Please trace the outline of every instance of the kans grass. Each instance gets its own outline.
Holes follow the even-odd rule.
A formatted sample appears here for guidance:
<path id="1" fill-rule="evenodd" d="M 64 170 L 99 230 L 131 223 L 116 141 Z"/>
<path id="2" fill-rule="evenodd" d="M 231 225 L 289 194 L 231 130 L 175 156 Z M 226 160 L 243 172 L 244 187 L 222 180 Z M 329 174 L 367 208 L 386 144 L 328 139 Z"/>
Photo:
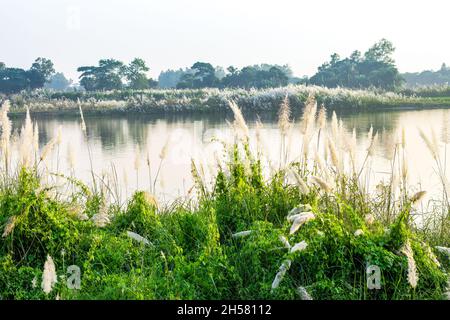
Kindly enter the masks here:
<path id="1" fill-rule="evenodd" d="M 426 190 L 409 195 L 406 143 L 401 134 L 392 146 L 392 177 L 370 191 L 371 159 L 378 134 L 370 130 L 365 160 L 360 164 L 355 157 L 355 137 L 334 114 L 330 126 L 326 126 L 326 112 L 311 95 L 308 99 L 300 123 L 292 123 L 290 101 L 284 92 L 279 113 L 281 147 L 279 164 L 268 164 L 264 156 L 264 141 L 256 134 L 256 149 L 251 147 L 248 129 L 241 111 L 235 102 L 228 103 L 236 119 L 232 122 L 234 136 L 223 142 L 223 153 L 217 156 L 213 181 L 206 181 L 203 168 L 192 162 L 195 196 L 190 200 L 161 205 L 153 195 L 154 187 L 138 191 L 125 203 L 118 201 L 116 173 L 100 176 L 92 171 L 92 181 L 81 182 L 71 173 L 58 172 L 61 140 L 59 134 L 39 151 L 38 129 L 28 113 L 20 133 L 12 136 L 9 118 L 9 101 L 3 104 L 0 115 L 1 128 L 0 241 L 0 298 L 5 299 L 401 299 L 449 299 L 450 241 L 449 206 L 443 158 L 435 136 L 422 135 L 442 177 L 442 197 L 433 212 L 421 212 L 420 202 Z M 381 289 L 371 291 L 367 285 L 367 267 L 376 265 L 381 271 Z M 79 289 L 68 289 L 68 266 L 76 266 L 82 271 Z M 292 130 L 301 130 L 302 141 L 291 141 Z M 135 163 L 135 170 L 145 170 L 138 154 Z M 69 149 L 67 159 L 72 169 L 74 160 Z M 87 133 L 81 109 L 81 129 Z M 157 150 L 163 163 L 166 150 Z"/>
<path id="2" fill-rule="evenodd" d="M 229 112 L 228 101 L 233 99 L 243 111 L 277 111 L 285 96 L 288 95 L 291 107 L 295 110 L 300 109 L 310 95 L 314 95 L 319 104 L 324 104 L 329 108 L 347 108 L 361 110 L 377 110 L 388 108 L 431 108 L 448 107 L 450 103 L 450 87 L 446 86 L 401 91 L 396 93 L 377 90 L 359 90 L 340 88 L 331 89 L 315 86 L 292 85 L 282 88 L 258 89 L 187 89 L 183 90 L 167 89 L 133 90 L 125 90 L 94 92 L 53 92 L 44 90 L 18 94 L 10 96 L 11 106 L 10 115 L 17 113 L 25 113 L 27 108 L 34 113 L 65 113 L 72 114 L 77 112 L 80 104 L 84 112 L 95 113 L 159 113 L 204 112 Z"/>

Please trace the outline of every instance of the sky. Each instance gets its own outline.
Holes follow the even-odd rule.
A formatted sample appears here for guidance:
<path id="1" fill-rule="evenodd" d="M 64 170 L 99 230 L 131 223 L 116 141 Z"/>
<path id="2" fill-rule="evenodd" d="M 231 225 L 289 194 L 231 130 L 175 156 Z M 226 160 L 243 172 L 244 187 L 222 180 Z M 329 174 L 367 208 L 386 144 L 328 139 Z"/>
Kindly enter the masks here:
<path id="1" fill-rule="evenodd" d="M 77 80 L 76 67 L 84 65 L 95 65 L 101 58 L 115 58 L 127 63 L 135 57 L 143 58 L 150 67 L 149 76 L 157 77 L 162 70 L 188 67 L 197 61 L 209 62 L 214 65 L 241 67 L 258 63 L 289 64 L 297 76 L 313 75 L 319 66 L 335 51 L 342 57 L 350 55 L 356 49 L 363 52 L 383 37 L 393 42 L 396 48 L 394 57 L 401 72 L 409 72 L 438 69 L 444 61 L 450 66 L 449 16 L 450 12 L 450 1 L 446 0 L 375 0 L 317 0 L 311 1 L 289 0 L 41 0 L 0 0 L 0 61 L 11 67 L 29 68 L 37 57 L 51 58 L 56 70 L 65 73 L 67 77 Z"/>

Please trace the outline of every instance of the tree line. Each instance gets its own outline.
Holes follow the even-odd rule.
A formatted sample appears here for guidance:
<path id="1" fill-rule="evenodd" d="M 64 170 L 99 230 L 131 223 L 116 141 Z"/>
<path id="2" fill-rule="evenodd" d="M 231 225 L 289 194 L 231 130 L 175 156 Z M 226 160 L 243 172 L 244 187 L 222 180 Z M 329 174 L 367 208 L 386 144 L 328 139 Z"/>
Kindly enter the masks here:
<path id="1" fill-rule="evenodd" d="M 300 78 L 294 77 L 292 71 L 288 65 L 261 64 L 237 68 L 231 65 L 225 70 L 219 66 L 215 67 L 209 63 L 200 61 L 195 63 L 189 68 L 174 70 L 167 70 L 160 73 L 157 81 L 147 76 L 149 68 L 143 59 L 136 58 L 127 64 L 115 59 L 101 59 L 96 66 L 81 66 L 76 70 L 80 73 L 79 84 L 84 90 L 91 91 L 118 90 L 123 89 L 174 88 L 184 89 L 189 88 L 259 88 L 282 87 L 290 83 L 299 84 L 316 85 L 328 87 L 367 88 L 378 88 L 386 90 L 396 90 L 403 86 L 406 80 L 408 84 L 414 83 L 420 85 L 449 83 L 450 77 L 450 69 L 444 64 L 440 70 L 436 72 L 428 71 L 417 73 L 400 74 L 392 57 L 395 49 L 392 43 L 386 39 L 382 39 L 363 53 L 356 50 L 348 57 L 342 58 L 336 53 L 331 55 L 330 60 L 321 65 L 313 76 Z M 57 90 L 65 90 L 72 84 L 71 80 L 67 80 L 62 73 L 56 73 L 51 60 L 44 58 L 38 58 L 28 70 L 8 67 L 0 61 L 0 93 L 14 93 L 26 90 L 31 90 L 45 87 Z"/>

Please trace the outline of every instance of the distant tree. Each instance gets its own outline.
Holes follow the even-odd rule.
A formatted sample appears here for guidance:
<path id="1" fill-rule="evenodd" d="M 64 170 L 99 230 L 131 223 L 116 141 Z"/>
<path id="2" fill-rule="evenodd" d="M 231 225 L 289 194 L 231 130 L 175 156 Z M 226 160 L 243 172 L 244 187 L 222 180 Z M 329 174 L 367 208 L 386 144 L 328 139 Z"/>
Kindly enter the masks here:
<path id="1" fill-rule="evenodd" d="M 67 79 L 64 75 L 63 73 L 57 72 L 59 73 L 55 73 L 45 85 L 44 87 L 47 88 L 56 90 L 61 91 L 67 90 L 68 88 L 72 83 L 72 81 Z"/>
<path id="2" fill-rule="evenodd" d="M 149 70 L 144 60 L 139 58 L 135 58 L 129 65 L 124 67 L 124 73 L 128 81 L 128 86 L 133 89 L 144 89 L 149 88 L 149 80 L 146 75 Z"/>
<path id="3" fill-rule="evenodd" d="M 216 66 L 215 69 L 215 76 L 219 81 L 223 79 L 226 75 L 225 70 L 220 66 Z"/>
<path id="4" fill-rule="evenodd" d="M 161 88 L 176 88 L 178 83 L 179 83 L 182 76 L 187 73 L 192 73 L 191 69 L 187 69 L 183 70 L 183 69 L 174 70 L 168 69 L 170 70 L 162 71 L 160 74 L 158 78 L 158 86 Z"/>
<path id="5" fill-rule="evenodd" d="M 436 71 L 428 70 L 416 73 L 406 73 L 402 74 L 406 81 L 406 85 L 409 87 L 423 86 L 438 85 L 446 85 L 450 84 L 450 69 L 444 62 L 440 68 L 440 69 Z"/>
<path id="6" fill-rule="evenodd" d="M 210 63 L 200 62 L 196 62 L 191 68 L 194 73 L 187 73 L 183 75 L 180 79 L 179 83 L 177 84 L 177 88 L 194 88 L 217 87 L 219 84 L 219 80 L 215 74 L 216 70 Z"/>
<path id="7" fill-rule="evenodd" d="M 233 67 L 228 67 L 229 74 L 221 80 L 221 87 L 248 88 L 257 88 L 278 87 L 287 85 L 289 79 L 286 73 L 286 71 L 277 66 L 263 65 L 246 66 L 240 70 Z"/>
<path id="8" fill-rule="evenodd" d="M 124 75 L 124 64 L 120 61 L 113 59 L 103 59 L 99 61 L 99 66 L 83 66 L 78 68 L 77 71 L 81 72 L 80 79 L 80 83 L 87 91 L 100 90 L 110 90 L 121 89 L 123 86 L 122 79 Z"/>
<path id="9" fill-rule="evenodd" d="M 0 70 L 4 69 L 5 68 L 6 68 L 5 64 L 2 62 L 0 62 Z"/>
<path id="10" fill-rule="evenodd" d="M 395 49 L 392 43 L 384 39 L 382 39 L 366 51 L 363 57 L 359 51 L 355 51 L 347 58 L 342 59 L 336 53 L 331 56 L 330 61 L 325 63 L 318 68 L 318 72 L 308 81 L 313 84 L 329 87 L 338 87 L 361 88 L 375 87 L 390 90 L 400 87 L 404 81 L 396 67 L 392 55 Z"/>
<path id="11" fill-rule="evenodd" d="M 8 68 L 4 67 L 0 69 L 0 92 L 3 93 L 9 94 L 13 93 L 17 93 L 28 88 L 30 83 L 29 76 L 28 72 L 22 69 L 16 68 Z"/>
<path id="12" fill-rule="evenodd" d="M 40 57 L 35 60 L 28 72 L 28 76 L 30 81 L 29 85 L 31 89 L 42 88 L 45 84 L 45 83 L 49 81 L 51 77 L 55 72 L 52 60 Z"/>

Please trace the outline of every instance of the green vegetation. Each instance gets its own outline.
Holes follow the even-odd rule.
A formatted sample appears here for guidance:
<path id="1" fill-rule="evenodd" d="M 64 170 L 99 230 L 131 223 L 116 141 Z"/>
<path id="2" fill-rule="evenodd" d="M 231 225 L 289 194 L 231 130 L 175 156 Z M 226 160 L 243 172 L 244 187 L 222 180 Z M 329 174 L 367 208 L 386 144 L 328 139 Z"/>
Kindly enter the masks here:
<path id="1" fill-rule="evenodd" d="M 450 106 L 450 95 L 423 97 L 410 91 L 402 93 L 393 93 L 375 90 L 355 90 L 339 88 L 329 89 L 322 87 L 298 85 L 292 85 L 282 88 L 244 90 L 242 89 L 188 89 L 180 90 L 168 89 L 128 90 L 85 92 L 60 92 L 42 91 L 13 95 L 9 97 L 12 104 L 11 113 L 24 113 L 27 107 L 34 112 L 59 113 L 78 113 L 78 101 L 85 112 L 104 113 L 169 113 L 192 112 L 229 112 L 228 100 L 235 100 L 244 111 L 277 111 L 280 103 L 287 94 L 293 108 L 300 110 L 310 94 L 315 95 L 319 104 L 324 104 L 331 108 L 369 109 L 374 110 L 382 108 L 422 108 L 445 107 Z"/>
<path id="2" fill-rule="evenodd" d="M 31 90 L 44 87 L 44 84 L 50 80 L 55 71 L 51 60 L 44 58 L 37 58 L 29 70 L 25 70 L 17 68 L 12 68 L 6 67 L 4 63 L 0 63 L 0 93 L 7 93 L 5 94 L 17 93 L 24 90 Z"/>
<path id="3" fill-rule="evenodd" d="M 450 83 L 450 69 L 444 62 L 441 67 L 438 71 L 430 71 L 430 70 L 414 73 L 407 73 L 401 74 L 405 80 L 408 87 L 418 87 L 441 86 L 448 86 Z"/>
<path id="4" fill-rule="evenodd" d="M 357 88 L 369 88 L 374 87 L 392 91 L 401 87 L 403 80 L 396 67 L 392 55 L 395 49 L 392 43 L 383 39 L 365 52 L 362 58 L 360 51 L 354 51 L 349 58 L 341 59 L 336 53 L 331 56 L 331 61 L 324 64 L 319 68 L 317 73 L 309 79 L 309 83 L 328 87 L 332 88 L 336 87 Z"/>
<path id="5" fill-rule="evenodd" d="M 354 140 L 347 138 L 337 118 L 333 115 L 331 128 L 326 127 L 326 113 L 323 108 L 317 113 L 317 104 L 311 96 L 307 101 L 300 126 L 303 137 L 296 147 L 280 149 L 281 165 L 265 175 L 261 151 L 252 152 L 245 121 L 237 105 L 229 103 L 235 116 L 233 144 L 224 143 L 223 157 L 216 164 L 217 172 L 211 188 L 194 161 L 191 166 L 197 193 L 196 199 L 160 205 L 148 191 L 137 191 L 127 203 L 115 202 L 114 187 L 94 175 L 91 187 L 76 179 L 51 170 L 48 157 L 58 146 L 58 136 L 51 140 L 42 150 L 38 150 L 29 114 L 16 142 L 11 142 L 7 102 L 2 109 L 0 212 L 0 297 L 7 299 L 323 299 L 442 299 L 449 296 L 449 256 L 445 253 L 450 244 L 449 205 L 444 198 L 435 212 L 424 214 L 422 223 L 417 222 L 418 206 L 424 192 L 408 195 L 407 171 L 402 171 L 400 184 L 393 181 L 397 166 L 405 168 L 404 141 L 395 146 L 390 182 L 380 185 L 375 196 L 367 191 L 366 172 L 372 170 L 369 160 L 359 168 L 354 166 Z M 288 100 L 284 99 L 279 112 L 280 139 L 287 141 L 293 127 Z M 366 268 L 371 265 L 377 265 L 381 271 L 381 290 L 368 290 Z M 68 289 L 66 282 L 70 275 L 66 268 L 76 264 L 81 270 L 81 289 Z M 432 142 L 423 134 L 438 164 L 443 163 Z M 371 130 L 367 158 L 373 155 L 372 145 L 378 135 Z M 301 149 L 301 156 L 292 163 L 286 161 L 289 153 Z M 311 151 L 326 148 L 327 158 Z"/>

